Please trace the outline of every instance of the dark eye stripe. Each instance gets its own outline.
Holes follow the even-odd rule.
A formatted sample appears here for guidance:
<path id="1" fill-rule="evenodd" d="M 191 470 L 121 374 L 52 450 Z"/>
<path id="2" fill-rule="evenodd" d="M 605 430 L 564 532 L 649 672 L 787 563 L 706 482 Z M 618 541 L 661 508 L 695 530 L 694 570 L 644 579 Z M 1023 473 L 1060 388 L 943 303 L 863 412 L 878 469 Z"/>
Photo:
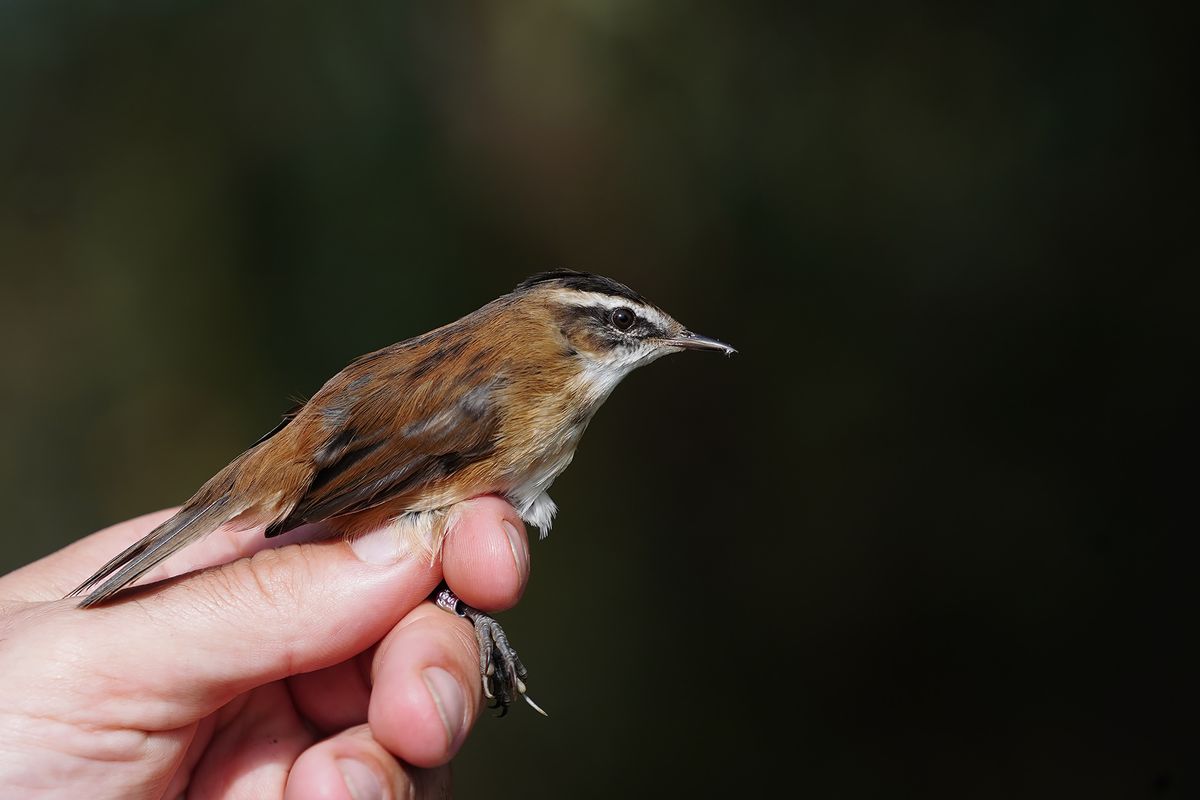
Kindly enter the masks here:
<path id="1" fill-rule="evenodd" d="M 667 331 L 661 326 L 645 318 L 632 309 L 628 309 L 633 315 L 633 323 L 623 331 L 613 324 L 612 315 L 615 309 L 598 305 L 568 305 L 563 307 L 560 318 L 562 322 L 569 325 L 583 323 L 600 335 L 614 343 L 626 340 L 627 336 L 644 337 L 667 337 Z"/>

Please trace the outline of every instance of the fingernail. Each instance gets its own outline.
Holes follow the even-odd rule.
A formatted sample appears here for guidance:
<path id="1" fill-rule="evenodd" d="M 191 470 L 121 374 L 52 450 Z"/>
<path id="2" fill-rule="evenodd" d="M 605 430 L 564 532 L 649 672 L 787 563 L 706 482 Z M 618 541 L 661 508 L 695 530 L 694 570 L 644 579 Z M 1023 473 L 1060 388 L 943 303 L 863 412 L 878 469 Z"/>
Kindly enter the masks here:
<path id="1" fill-rule="evenodd" d="M 518 571 L 519 578 L 523 581 L 527 579 L 530 569 L 530 557 L 527 540 L 520 533 L 513 524 L 506 520 L 502 520 L 502 526 L 508 538 Z"/>
<path id="2" fill-rule="evenodd" d="M 336 764 L 341 773 L 348 792 L 354 800 L 380 800 L 384 797 L 383 788 L 375 771 L 359 761 L 348 759 L 337 759 Z"/>
<path id="3" fill-rule="evenodd" d="M 351 539 L 351 548 L 360 560 L 367 563 L 377 565 L 388 565 L 396 563 L 400 560 L 403 553 L 399 535 L 399 526 L 390 524 L 371 532 Z"/>
<path id="4" fill-rule="evenodd" d="M 456 741 L 463 726 L 466 707 L 466 700 L 459 682 L 445 669 L 438 667 L 426 667 L 421 674 L 430 693 L 447 732 L 449 745 L 453 746 Z"/>

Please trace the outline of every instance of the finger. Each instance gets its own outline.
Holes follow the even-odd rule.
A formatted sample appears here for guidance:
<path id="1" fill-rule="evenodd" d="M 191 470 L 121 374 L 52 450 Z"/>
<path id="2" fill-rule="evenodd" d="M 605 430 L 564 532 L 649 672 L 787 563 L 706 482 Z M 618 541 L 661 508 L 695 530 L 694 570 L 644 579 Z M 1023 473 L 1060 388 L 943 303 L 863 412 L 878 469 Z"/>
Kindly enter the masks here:
<path id="1" fill-rule="evenodd" d="M 458 505 L 459 520 L 443 544 L 443 573 L 448 584 L 464 602 L 478 608 L 497 612 L 509 608 L 518 602 L 528 581 L 530 569 L 530 550 L 523 523 L 512 505 L 495 496 L 482 496 Z"/>
<path id="2" fill-rule="evenodd" d="M 298 718 L 282 683 L 272 683 L 250 693 L 218 714 L 215 730 L 197 761 L 189 772 L 190 779 L 186 781 L 186 792 L 189 797 L 264 798 L 282 796 L 292 765 L 313 741 L 313 736 Z M 182 794 L 169 794 L 165 797 L 176 797 Z M 184 787 L 172 786 L 177 791 Z"/>
<path id="3" fill-rule="evenodd" d="M 399 798 L 448 798 L 450 790 L 450 771 L 448 767 L 432 769 L 418 769 L 401 763 L 373 738 L 370 728 L 363 725 L 345 731 L 306 750 L 296 761 L 291 771 L 284 794 L 285 800 L 392 800 Z"/>
<path id="4" fill-rule="evenodd" d="M 460 619 L 443 611 L 430 603 L 424 603 L 410 614 L 379 646 L 374 662 L 372 690 L 368 717 L 373 736 L 389 751 L 408 763 L 426 767 L 447 763 L 458 750 L 477 717 L 482 703 L 477 650 L 472 628 Z"/>
<path id="5" fill-rule="evenodd" d="M 397 720 L 400 737 L 387 730 L 387 722 L 379 722 L 402 758 L 424 764 L 439 763 L 449 758 L 461 739 L 447 722 L 465 718 L 469 725 L 477 717 L 479 680 L 478 651 L 470 627 L 441 610 L 424 603 L 409 614 L 383 642 L 367 668 L 381 698 L 375 700 L 383 720 Z M 323 670 L 299 675 L 289 681 L 290 693 L 300 712 L 312 726 L 321 731 L 341 730 L 367 721 L 372 694 L 370 675 L 361 671 L 362 657 Z M 446 684 L 444 675 L 424 673 L 429 665 L 448 671 L 457 685 Z M 427 697 L 435 703 L 432 715 L 427 704 L 421 702 L 423 693 L 437 689 L 439 698 Z M 452 693 L 465 687 L 467 691 L 458 693 L 470 706 L 459 713 L 460 698 Z M 414 750 L 412 742 L 419 742 L 422 750 Z"/>
<path id="6" fill-rule="evenodd" d="M 295 705 L 308 724 L 322 734 L 327 735 L 366 722 L 371 689 L 370 682 L 371 665 L 375 652 L 373 648 L 353 658 L 328 668 L 300 674 L 289 679 L 288 684 Z"/>

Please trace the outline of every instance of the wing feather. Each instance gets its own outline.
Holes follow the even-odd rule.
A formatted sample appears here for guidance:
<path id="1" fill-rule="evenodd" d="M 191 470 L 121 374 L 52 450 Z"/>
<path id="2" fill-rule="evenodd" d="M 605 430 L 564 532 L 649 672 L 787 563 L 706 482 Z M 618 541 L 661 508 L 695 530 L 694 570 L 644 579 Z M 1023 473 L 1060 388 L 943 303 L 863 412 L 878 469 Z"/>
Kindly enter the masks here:
<path id="1" fill-rule="evenodd" d="M 431 484 L 452 474 L 464 464 L 488 457 L 495 449 L 500 420 L 499 404 L 495 403 L 495 393 L 505 385 L 503 378 L 480 379 L 477 375 L 466 386 L 441 387 L 424 382 L 413 391 L 414 396 L 397 402 L 394 385 L 361 395 L 334 413 L 324 413 L 328 440 L 314 455 L 315 471 L 309 487 L 290 513 L 267 529 L 266 536 L 277 536 L 302 524 L 363 511 L 408 494 L 415 495 Z M 414 419 L 405 414 L 407 408 L 435 408 L 438 410 Z M 456 399 L 437 401 L 452 392 Z"/>

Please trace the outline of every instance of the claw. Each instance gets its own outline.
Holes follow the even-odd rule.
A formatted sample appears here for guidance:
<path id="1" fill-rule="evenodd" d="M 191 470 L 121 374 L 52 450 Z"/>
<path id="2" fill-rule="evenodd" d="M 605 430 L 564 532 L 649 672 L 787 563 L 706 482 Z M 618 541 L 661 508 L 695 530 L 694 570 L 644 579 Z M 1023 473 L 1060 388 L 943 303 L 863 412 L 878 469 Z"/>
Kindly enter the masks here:
<path id="1" fill-rule="evenodd" d="M 548 713 L 535 703 L 528 695 L 524 693 L 524 686 L 520 687 L 522 696 L 527 703 L 536 711 L 546 717 L 549 717 Z"/>
<path id="2" fill-rule="evenodd" d="M 489 678 L 485 676 L 482 679 L 483 692 L 486 698 L 490 699 L 494 699 L 494 695 L 490 688 L 490 682 Z"/>

